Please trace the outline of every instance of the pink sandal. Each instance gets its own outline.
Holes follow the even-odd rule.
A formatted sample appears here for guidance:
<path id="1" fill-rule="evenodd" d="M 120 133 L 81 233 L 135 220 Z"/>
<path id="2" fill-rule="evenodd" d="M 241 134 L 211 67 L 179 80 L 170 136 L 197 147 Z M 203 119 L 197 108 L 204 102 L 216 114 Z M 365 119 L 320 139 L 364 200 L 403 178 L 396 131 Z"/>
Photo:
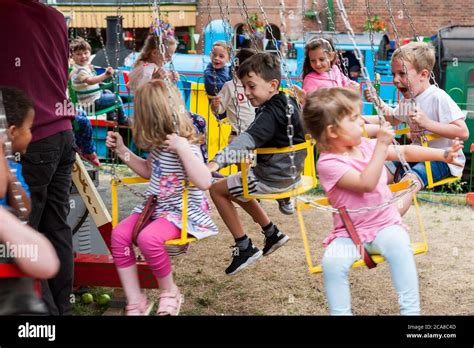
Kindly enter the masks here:
<path id="1" fill-rule="evenodd" d="M 169 315 L 172 316 L 176 316 L 179 314 L 181 303 L 181 295 L 179 292 L 175 293 L 169 292 L 164 292 L 159 295 L 160 300 L 157 315 L 161 316 L 165 316 Z"/>
<path id="2" fill-rule="evenodd" d="M 135 303 L 127 304 L 125 308 L 127 317 L 128 316 L 132 316 L 136 315 L 141 316 L 149 316 L 153 307 L 153 302 L 148 302 L 147 298 L 145 294 L 142 294 L 142 297 L 139 302 Z"/>

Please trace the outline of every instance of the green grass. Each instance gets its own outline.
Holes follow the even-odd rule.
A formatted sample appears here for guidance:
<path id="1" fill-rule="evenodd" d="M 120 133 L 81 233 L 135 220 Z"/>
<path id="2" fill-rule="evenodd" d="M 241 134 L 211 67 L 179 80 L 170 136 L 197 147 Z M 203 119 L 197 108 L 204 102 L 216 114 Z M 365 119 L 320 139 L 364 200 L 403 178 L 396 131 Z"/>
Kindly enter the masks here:
<path id="1" fill-rule="evenodd" d="M 73 294 L 74 299 L 70 298 L 73 302 L 73 314 L 79 316 L 92 316 L 96 315 L 100 316 L 105 312 L 109 305 L 101 306 L 97 303 L 98 297 L 102 294 L 108 294 L 112 299 L 113 293 L 113 288 L 93 287 L 89 288 L 82 288 Z M 89 293 L 93 295 L 93 302 L 89 304 L 84 304 L 81 300 L 81 296 L 85 293 Z"/>

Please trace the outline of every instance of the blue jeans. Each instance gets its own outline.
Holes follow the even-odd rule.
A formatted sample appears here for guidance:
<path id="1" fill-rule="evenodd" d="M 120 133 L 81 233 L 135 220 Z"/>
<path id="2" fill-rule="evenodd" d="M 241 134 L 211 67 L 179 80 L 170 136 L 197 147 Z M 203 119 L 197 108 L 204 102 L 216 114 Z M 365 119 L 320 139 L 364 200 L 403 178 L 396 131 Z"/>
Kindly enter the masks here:
<path id="1" fill-rule="evenodd" d="M 76 144 L 79 148 L 82 153 L 87 154 L 93 154 L 96 150 L 95 142 L 93 140 L 93 130 L 90 121 L 87 117 L 85 112 L 81 109 L 76 109 L 76 116 L 73 122 L 73 128 L 75 139 Z"/>
<path id="2" fill-rule="evenodd" d="M 116 95 L 112 92 L 108 90 L 103 90 L 99 99 L 95 100 L 95 106 L 96 112 L 106 108 L 113 106 L 117 103 L 117 99 Z M 119 124 L 123 124 L 126 123 L 126 116 L 124 115 L 123 108 L 121 107 L 107 113 L 107 120 L 113 121 L 117 114 Z M 121 101 L 119 99 L 120 103 L 121 105 Z"/>
<path id="3" fill-rule="evenodd" d="M 445 178 L 451 176 L 450 169 L 448 165 L 445 162 L 431 161 L 431 166 L 433 182 L 436 182 Z M 423 188 L 428 185 L 428 181 L 427 176 L 425 162 L 410 162 L 409 164 L 414 174 L 418 177 L 420 181 L 423 185 L 422 189 Z M 396 169 L 399 165 L 401 166 L 400 162 L 393 161 L 395 162 L 386 162 L 386 166 L 393 176 L 395 173 Z M 394 180 L 396 182 L 400 181 L 405 174 L 405 170 L 401 167 L 399 174 Z"/>
<path id="4" fill-rule="evenodd" d="M 420 306 L 417 274 L 415 261 L 408 234 L 402 226 L 394 225 L 381 229 L 372 243 L 365 244 L 367 251 L 371 254 L 377 253 L 383 255 L 389 264 L 391 275 L 398 297 L 401 315 L 420 315 Z M 351 298 L 348 277 L 349 271 L 354 261 L 361 257 L 351 238 L 340 237 L 333 240 L 325 250 L 322 262 L 325 289 L 331 315 L 352 315 L 351 304 Z"/>

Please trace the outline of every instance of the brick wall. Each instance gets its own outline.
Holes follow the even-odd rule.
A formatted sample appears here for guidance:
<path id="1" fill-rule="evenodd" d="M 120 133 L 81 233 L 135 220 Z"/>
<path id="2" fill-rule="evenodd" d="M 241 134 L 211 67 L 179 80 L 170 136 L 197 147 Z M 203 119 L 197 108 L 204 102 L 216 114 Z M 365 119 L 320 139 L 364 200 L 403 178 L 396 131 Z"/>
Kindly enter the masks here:
<path id="1" fill-rule="evenodd" d="M 404 0 L 411 16 L 415 27 L 419 35 L 428 36 L 435 34 L 440 27 L 455 24 L 469 24 L 474 25 L 474 0 Z M 303 5 L 306 10 L 312 9 L 312 0 L 286 0 L 287 30 L 288 36 L 295 37 L 301 35 L 303 31 L 313 31 L 319 28 L 315 19 L 303 17 Z M 363 32 L 363 25 L 367 17 L 366 0 L 345 0 L 344 4 L 351 24 L 355 32 Z M 207 6 L 207 0 L 201 0 L 197 22 L 196 33 L 202 33 L 202 26 L 207 24 L 210 10 L 212 19 L 221 19 L 219 3 L 225 5 L 227 1 L 209 0 L 210 6 Z M 401 2 L 397 0 L 391 0 L 394 19 L 400 37 L 408 37 L 414 35 L 410 27 L 408 18 L 402 10 Z M 370 0 L 371 14 L 380 16 L 391 36 L 394 37 L 385 0 Z M 279 7 L 279 1 L 273 0 L 261 0 L 270 23 L 280 26 Z M 231 5 L 229 9 L 232 26 L 245 22 L 242 18 L 242 12 L 236 4 L 242 4 L 242 0 L 230 1 Z M 336 29 L 340 31 L 345 29 L 338 10 L 336 0 L 333 1 Z M 245 0 L 249 13 L 258 13 L 262 17 L 256 0 Z M 325 8 L 326 0 L 318 0 L 324 28 L 326 28 L 327 18 Z M 198 47 L 200 51 L 201 42 Z"/>

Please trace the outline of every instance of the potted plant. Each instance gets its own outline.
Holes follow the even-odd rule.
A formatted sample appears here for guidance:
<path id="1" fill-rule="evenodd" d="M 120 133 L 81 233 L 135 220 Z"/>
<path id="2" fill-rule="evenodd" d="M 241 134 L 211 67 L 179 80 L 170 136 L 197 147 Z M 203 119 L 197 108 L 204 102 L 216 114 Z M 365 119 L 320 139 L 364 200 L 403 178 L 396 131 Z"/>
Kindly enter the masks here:
<path id="1" fill-rule="evenodd" d="M 251 27 L 252 32 L 257 38 L 261 39 L 264 37 L 265 29 L 265 25 L 264 21 L 260 19 L 257 13 L 253 13 L 249 18 L 249 22 Z"/>
<path id="2" fill-rule="evenodd" d="M 369 18 L 368 17 L 364 24 L 364 31 L 368 31 L 373 30 L 371 31 L 378 32 L 385 31 L 385 24 L 378 15 L 376 15 Z"/>

